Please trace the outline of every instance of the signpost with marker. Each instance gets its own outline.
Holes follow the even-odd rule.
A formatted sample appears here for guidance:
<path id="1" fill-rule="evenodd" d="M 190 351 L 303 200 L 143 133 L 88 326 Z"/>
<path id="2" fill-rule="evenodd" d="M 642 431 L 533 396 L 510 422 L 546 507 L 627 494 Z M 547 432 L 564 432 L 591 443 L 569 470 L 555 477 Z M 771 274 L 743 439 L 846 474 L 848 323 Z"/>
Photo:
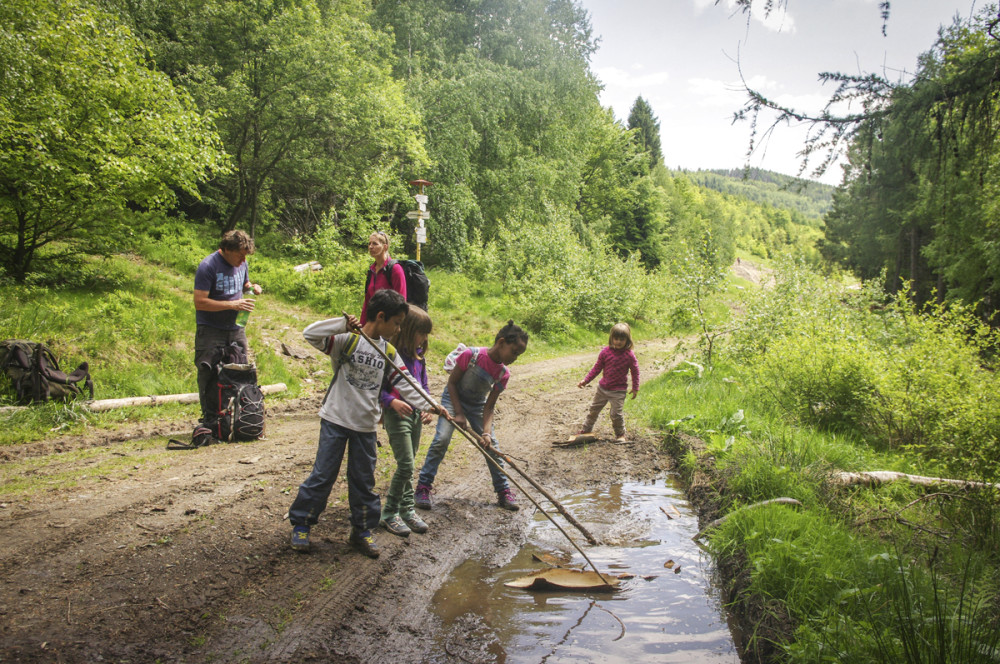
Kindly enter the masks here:
<path id="1" fill-rule="evenodd" d="M 418 187 L 418 193 L 414 195 L 415 200 L 418 206 L 417 210 L 409 211 L 406 215 L 407 219 L 411 219 L 416 220 L 416 260 L 420 261 L 421 244 L 426 243 L 426 229 L 424 225 L 424 221 L 430 218 L 426 208 L 428 199 L 425 193 L 425 187 L 432 186 L 431 182 L 424 180 L 416 180 L 408 182 L 412 186 Z"/>

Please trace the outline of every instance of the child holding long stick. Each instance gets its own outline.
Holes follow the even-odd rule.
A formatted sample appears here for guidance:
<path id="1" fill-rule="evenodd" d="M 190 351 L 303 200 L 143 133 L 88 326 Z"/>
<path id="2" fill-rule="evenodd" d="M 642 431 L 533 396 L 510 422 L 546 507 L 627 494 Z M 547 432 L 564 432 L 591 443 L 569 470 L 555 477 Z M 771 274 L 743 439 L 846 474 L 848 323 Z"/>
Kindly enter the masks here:
<path id="1" fill-rule="evenodd" d="M 411 532 L 424 533 L 428 530 L 427 524 L 415 513 L 413 481 L 414 460 L 420 441 L 423 426 L 431 423 L 432 413 L 410 404 L 397 389 L 386 384 L 382 388 L 383 421 L 396 462 L 396 469 L 383 503 L 380 525 L 392 534 L 407 538 Z M 429 393 L 428 378 L 424 354 L 432 328 L 432 322 L 428 314 L 418 307 L 411 305 L 398 333 L 390 340 L 415 382 L 421 386 L 425 393 Z"/>
<path id="2" fill-rule="evenodd" d="M 367 309 L 368 319 L 363 326 L 351 315 L 313 323 L 302 332 L 308 342 L 331 357 L 334 367 L 334 375 L 320 411 L 320 432 L 316 459 L 311 474 L 300 486 L 295 500 L 289 510 L 289 520 L 293 527 L 290 546 L 297 551 L 308 551 L 310 530 L 326 507 L 332 487 L 338 475 L 346 451 L 348 459 L 347 473 L 351 528 L 349 543 L 368 557 L 378 558 L 379 550 L 371 531 L 379 522 L 381 511 L 379 496 L 375 492 L 376 428 L 381 412 L 379 397 L 383 382 L 387 381 L 411 403 L 434 410 L 436 405 L 427 402 L 408 382 L 408 370 L 391 345 L 384 339 L 396 335 L 410 307 L 398 292 L 382 288 L 374 294 Z M 387 362 L 383 353 L 394 361 Z"/>
<path id="3" fill-rule="evenodd" d="M 493 421 L 495 405 L 500 394 L 506 386 L 511 374 L 506 365 L 513 363 L 526 349 L 529 335 L 511 320 L 499 331 L 491 347 L 467 348 L 459 354 L 441 399 L 441 406 L 453 416 L 453 422 L 443 417 L 439 417 L 435 434 L 422 467 L 415 492 L 415 506 L 422 509 L 432 509 L 430 493 L 440 464 L 446 454 L 455 426 L 470 429 L 477 435 L 484 450 L 502 467 L 503 463 L 498 454 L 498 443 L 493 434 Z M 505 474 L 492 464 L 487 463 L 499 506 L 504 509 L 514 511 L 519 509 Z"/>

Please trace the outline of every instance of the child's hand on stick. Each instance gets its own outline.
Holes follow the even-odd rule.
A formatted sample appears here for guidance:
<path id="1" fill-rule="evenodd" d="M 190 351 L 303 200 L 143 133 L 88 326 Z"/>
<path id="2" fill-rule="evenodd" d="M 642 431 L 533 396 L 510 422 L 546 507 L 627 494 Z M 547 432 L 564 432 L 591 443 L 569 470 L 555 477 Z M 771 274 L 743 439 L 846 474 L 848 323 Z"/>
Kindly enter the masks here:
<path id="1" fill-rule="evenodd" d="M 354 316 L 350 314 L 344 314 L 347 321 L 347 325 L 349 330 L 357 331 L 361 330 L 359 319 Z"/>
<path id="2" fill-rule="evenodd" d="M 390 404 L 390 408 L 402 417 L 407 417 L 413 412 L 413 408 L 408 404 L 406 402 L 399 399 L 394 399 Z"/>

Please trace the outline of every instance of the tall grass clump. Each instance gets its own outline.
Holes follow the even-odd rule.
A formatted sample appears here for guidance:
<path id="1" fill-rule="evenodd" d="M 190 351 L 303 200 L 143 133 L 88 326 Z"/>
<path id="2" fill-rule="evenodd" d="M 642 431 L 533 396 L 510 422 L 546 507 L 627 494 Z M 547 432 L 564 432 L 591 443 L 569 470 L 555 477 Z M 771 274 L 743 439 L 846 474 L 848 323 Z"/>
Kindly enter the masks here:
<path id="1" fill-rule="evenodd" d="M 750 576 L 735 601 L 758 614 L 759 632 L 750 639 L 769 639 L 779 646 L 783 661 L 807 663 L 836 662 L 977 663 L 996 662 L 1000 654 L 1000 638 L 996 614 L 997 588 L 995 574 L 978 558 L 956 548 L 946 553 L 935 549 L 925 558 L 887 543 L 861 538 L 823 510 L 797 511 L 785 506 L 773 505 L 734 513 L 710 539 L 716 554 L 744 560 Z"/>

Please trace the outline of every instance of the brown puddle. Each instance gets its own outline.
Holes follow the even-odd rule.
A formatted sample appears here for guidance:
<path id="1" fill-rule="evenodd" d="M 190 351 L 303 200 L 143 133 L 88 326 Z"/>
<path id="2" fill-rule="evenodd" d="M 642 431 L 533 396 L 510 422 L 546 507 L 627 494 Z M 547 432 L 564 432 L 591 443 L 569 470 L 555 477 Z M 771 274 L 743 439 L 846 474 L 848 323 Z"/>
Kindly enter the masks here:
<path id="1" fill-rule="evenodd" d="M 534 557 L 583 569 L 585 562 L 551 523 L 536 514 L 525 545 L 505 567 L 491 568 L 474 559 L 458 567 L 434 597 L 434 611 L 445 627 L 440 657 L 430 661 L 511 662 L 660 664 L 676 662 L 739 663 L 738 653 L 711 579 L 711 559 L 690 538 L 698 532 L 697 520 L 678 485 L 672 477 L 649 483 L 625 483 L 556 498 L 604 544 L 593 547 L 571 532 L 600 571 L 622 578 L 617 591 L 526 590 L 503 585 L 548 567 Z"/>

